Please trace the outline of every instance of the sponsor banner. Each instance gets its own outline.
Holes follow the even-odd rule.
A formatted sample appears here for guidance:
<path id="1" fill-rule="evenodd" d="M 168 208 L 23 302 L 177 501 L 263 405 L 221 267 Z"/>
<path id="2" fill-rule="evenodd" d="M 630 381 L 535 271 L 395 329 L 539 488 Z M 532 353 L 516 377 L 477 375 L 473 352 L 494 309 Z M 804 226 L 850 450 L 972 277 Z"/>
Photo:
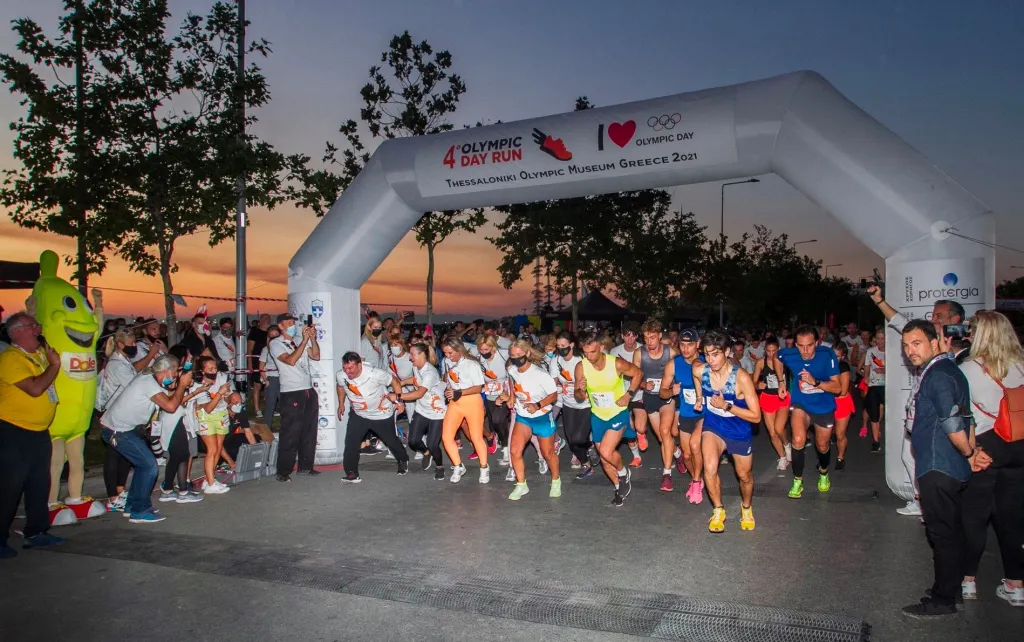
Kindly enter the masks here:
<path id="1" fill-rule="evenodd" d="M 62 369 L 66 375 L 72 379 L 82 381 L 94 379 L 97 375 L 97 361 L 93 352 L 61 352 L 61 363 Z"/>
<path id="2" fill-rule="evenodd" d="M 680 171 L 696 167 L 734 163 L 737 159 L 734 125 L 734 102 L 732 95 L 707 98 L 669 97 L 637 104 L 585 111 L 562 116 L 489 127 L 484 134 L 470 128 L 454 134 L 426 137 L 415 161 L 415 169 L 422 195 L 428 197 L 532 185 L 546 185 L 604 176 L 613 177 L 663 170 Z"/>
<path id="3" fill-rule="evenodd" d="M 317 331 L 317 340 L 319 344 L 321 353 L 321 360 L 328 360 L 333 359 L 333 339 L 331 335 L 331 294 L 327 292 L 298 292 L 289 294 L 289 313 L 296 317 L 298 325 L 304 325 L 310 316 Z"/>

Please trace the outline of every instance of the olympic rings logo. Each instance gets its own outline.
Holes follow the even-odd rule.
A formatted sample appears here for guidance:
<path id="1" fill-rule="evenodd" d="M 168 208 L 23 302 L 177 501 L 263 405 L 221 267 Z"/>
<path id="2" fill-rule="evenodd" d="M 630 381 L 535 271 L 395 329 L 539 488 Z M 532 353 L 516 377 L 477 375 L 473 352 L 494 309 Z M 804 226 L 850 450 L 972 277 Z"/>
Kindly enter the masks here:
<path id="1" fill-rule="evenodd" d="M 675 126 L 681 122 L 681 114 L 677 113 L 674 113 L 670 115 L 665 114 L 658 116 L 651 116 L 647 121 L 648 126 L 655 131 L 672 130 Z"/>

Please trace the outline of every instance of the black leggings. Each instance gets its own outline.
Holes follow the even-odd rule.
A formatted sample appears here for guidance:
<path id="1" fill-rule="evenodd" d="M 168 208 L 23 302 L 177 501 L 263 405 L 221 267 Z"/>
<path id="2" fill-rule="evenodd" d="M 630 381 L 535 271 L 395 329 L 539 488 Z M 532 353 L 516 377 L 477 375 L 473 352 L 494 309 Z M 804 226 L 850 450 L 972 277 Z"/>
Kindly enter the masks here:
<path id="1" fill-rule="evenodd" d="M 494 401 L 485 398 L 484 403 L 485 414 L 484 412 L 485 426 L 488 432 L 498 435 L 499 444 L 503 447 L 509 446 L 509 437 L 511 417 L 511 411 L 508 405 L 499 405 Z"/>
<path id="2" fill-rule="evenodd" d="M 419 414 L 415 414 L 410 429 L 409 447 L 424 453 L 429 452 L 435 467 L 443 467 L 443 456 L 444 450 L 441 443 L 442 435 L 443 419 L 429 419 Z"/>
<path id="3" fill-rule="evenodd" d="M 875 423 L 879 422 L 881 418 L 881 411 L 885 401 L 885 390 L 884 386 L 870 386 L 865 397 L 865 408 L 867 411 L 870 422 Z"/>
<path id="4" fill-rule="evenodd" d="M 429 430 L 430 420 L 418 414 L 414 414 L 412 419 L 409 424 L 409 431 L 408 444 L 409 448 L 416 452 L 426 453 L 429 449 L 426 441 L 426 437 Z"/>
<path id="5" fill-rule="evenodd" d="M 586 463 L 588 459 L 588 450 L 591 444 L 591 407 L 577 409 L 565 406 L 562 411 L 563 429 L 570 449 L 574 456 L 582 463 Z"/>
<path id="6" fill-rule="evenodd" d="M 187 477 L 187 469 L 190 452 L 188 435 L 181 419 L 173 430 L 167 453 L 168 458 L 165 473 L 165 477 L 161 486 L 162 490 L 169 491 L 173 490 L 175 474 L 177 477 L 177 484 L 179 492 L 184 492 L 190 489 Z"/>
<path id="7" fill-rule="evenodd" d="M 132 466 L 130 462 L 121 455 L 112 447 L 104 442 L 106 450 L 103 472 L 107 495 L 112 499 L 119 495 L 118 487 L 124 488 L 126 486 L 128 477 Z"/>
<path id="8" fill-rule="evenodd" d="M 360 444 L 368 433 L 375 434 L 378 438 L 391 452 L 399 463 L 408 463 L 409 459 L 408 453 L 398 436 L 395 420 L 393 416 L 381 419 L 368 419 L 351 411 L 348 420 L 345 441 L 345 448 L 343 456 L 343 466 L 346 473 L 358 475 L 358 465 L 360 453 Z"/>

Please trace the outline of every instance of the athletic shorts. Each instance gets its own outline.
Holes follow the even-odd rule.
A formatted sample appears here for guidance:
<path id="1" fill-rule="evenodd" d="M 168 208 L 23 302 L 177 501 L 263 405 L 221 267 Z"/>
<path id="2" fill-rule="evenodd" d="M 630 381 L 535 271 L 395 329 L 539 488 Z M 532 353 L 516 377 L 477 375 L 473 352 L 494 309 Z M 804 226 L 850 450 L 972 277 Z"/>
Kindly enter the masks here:
<path id="1" fill-rule="evenodd" d="M 530 428 L 534 436 L 541 438 L 552 437 L 555 433 L 556 427 L 554 419 L 550 412 L 537 417 L 530 418 L 517 415 L 515 421 L 516 423 L 525 425 Z"/>
<path id="2" fill-rule="evenodd" d="M 761 410 L 765 413 L 773 414 L 786 406 L 785 402 L 776 394 L 761 392 L 758 398 Z"/>
<path id="3" fill-rule="evenodd" d="M 702 416 L 694 417 L 688 417 L 680 416 L 678 422 L 679 431 L 691 434 L 695 432 L 703 418 Z"/>
<path id="4" fill-rule="evenodd" d="M 599 418 L 596 414 L 592 414 L 590 419 L 592 440 L 594 444 L 599 444 L 603 439 L 606 432 L 610 430 L 616 431 L 624 429 L 623 438 L 629 440 L 636 439 L 636 433 L 630 424 L 628 412 L 621 412 L 607 420 Z"/>
<path id="5" fill-rule="evenodd" d="M 628 405 L 628 409 L 632 411 L 633 410 L 645 410 L 644 404 L 642 400 L 637 400 L 631 399 Z"/>
<path id="6" fill-rule="evenodd" d="M 227 409 L 217 410 L 209 414 L 201 408 L 196 409 L 199 426 L 198 435 L 205 436 L 228 435 L 229 420 Z"/>
<path id="7" fill-rule="evenodd" d="M 881 410 L 885 403 L 885 388 L 883 384 L 880 386 L 870 386 L 865 397 L 865 407 L 869 417 L 869 421 L 874 422 L 879 422 L 881 417 Z"/>
<path id="8" fill-rule="evenodd" d="M 674 400 L 670 399 L 666 400 L 661 398 L 659 394 L 655 393 L 643 393 L 643 409 L 649 414 L 657 414 L 660 409 L 670 404 Z"/>
<path id="9" fill-rule="evenodd" d="M 836 398 L 837 407 L 835 411 L 835 418 L 838 420 L 847 418 L 854 414 L 855 410 L 853 398 L 850 394 L 845 396 L 841 396 Z"/>
<path id="10" fill-rule="evenodd" d="M 790 406 L 790 411 L 800 410 L 809 416 L 811 424 L 824 428 L 831 429 L 835 426 L 835 412 L 831 411 L 827 413 L 820 414 L 811 412 L 799 404 L 794 404 Z"/>
<path id="11" fill-rule="evenodd" d="M 702 435 L 711 434 L 715 435 L 723 441 L 729 454 L 736 456 L 748 456 L 752 455 L 752 433 L 747 439 L 737 439 L 725 436 L 717 432 L 712 428 L 706 428 L 702 431 Z"/>

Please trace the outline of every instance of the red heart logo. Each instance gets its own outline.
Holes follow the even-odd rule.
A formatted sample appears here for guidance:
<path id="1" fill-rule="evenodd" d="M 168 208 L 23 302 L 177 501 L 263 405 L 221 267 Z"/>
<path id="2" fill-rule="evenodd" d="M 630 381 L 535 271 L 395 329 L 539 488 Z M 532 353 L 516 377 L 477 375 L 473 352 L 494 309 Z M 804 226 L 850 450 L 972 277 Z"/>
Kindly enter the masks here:
<path id="1" fill-rule="evenodd" d="M 608 127 L 608 135 L 611 141 L 620 147 L 624 148 L 631 140 L 636 130 L 636 125 L 635 121 L 631 120 L 624 123 L 611 123 Z"/>

